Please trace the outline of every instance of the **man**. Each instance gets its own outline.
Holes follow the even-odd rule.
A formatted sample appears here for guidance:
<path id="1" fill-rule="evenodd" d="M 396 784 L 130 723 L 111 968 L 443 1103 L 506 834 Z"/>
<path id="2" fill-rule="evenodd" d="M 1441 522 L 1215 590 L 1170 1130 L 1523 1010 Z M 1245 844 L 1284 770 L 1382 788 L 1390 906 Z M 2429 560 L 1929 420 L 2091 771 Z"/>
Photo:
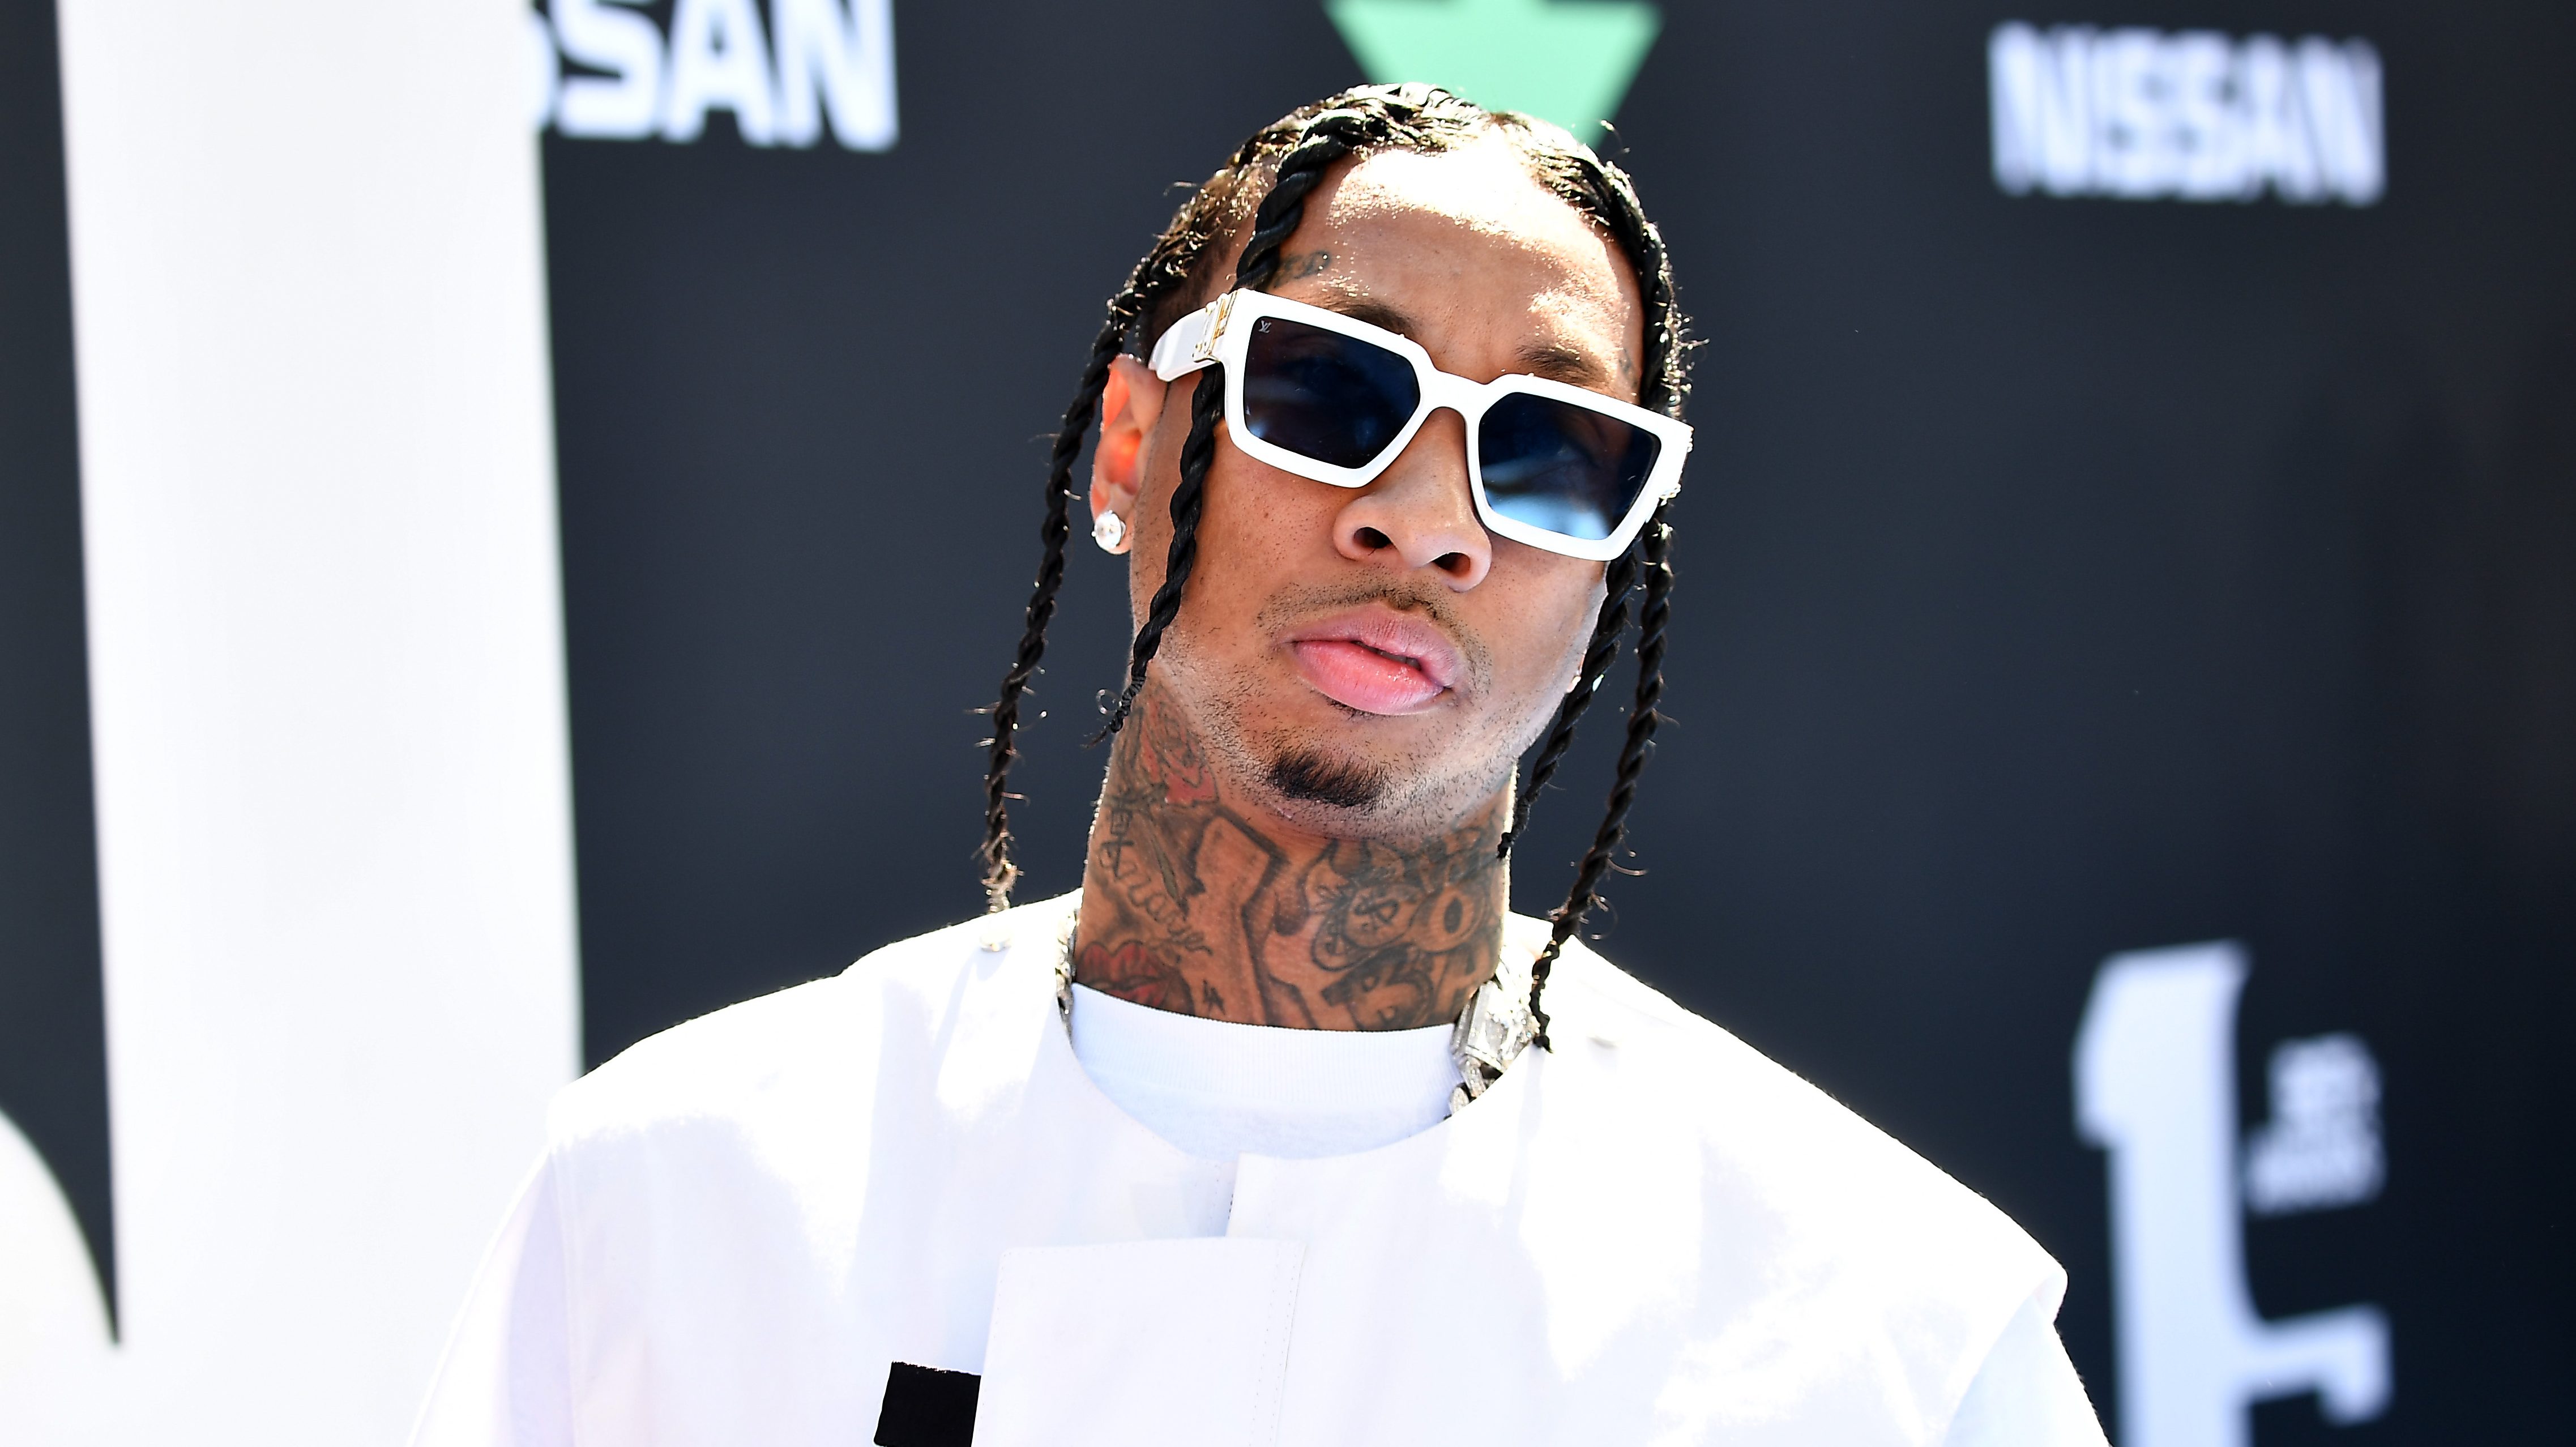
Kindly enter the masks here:
<path id="1" fill-rule="evenodd" d="M 2099 1444 L 2099 1428 L 2051 1327 L 2064 1275 L 2002 1215 L 1802 1082 L 1614 970 L 1572 938 L 1617 843 L 1653 729 L 1670 571 L 1667 514 L 1687 451 L 1682 331 L 1661 243 L 1622 176 L 1558 130 L 1410 86 L 1358 90 L 1303 109 L 1256 136 L 1190 201 L 1114 303 L 1055 454 L 1038 591 L 994 721 L 986 919 L 886 948 L 837 977 L 718 1013 L 641 1044 L 565 1092 L 547 1153 L 482 1272 L 421 1425 L 422 1444 L 1333 1444 L 1677 1442 Z M 1072 468 L 1095 415 L 1094 539 L 1132 563 L 1136 643 L 1079 895 L 1008 910 L 1011 737 L 1062 575 Z M 1505 851 L 1613 656 L 1635 608 L 1641 668 L 1609 814 L 1552 924 L 1507 915 Z M 1515 761 L 1544 735 L 1516 804 Z"/>

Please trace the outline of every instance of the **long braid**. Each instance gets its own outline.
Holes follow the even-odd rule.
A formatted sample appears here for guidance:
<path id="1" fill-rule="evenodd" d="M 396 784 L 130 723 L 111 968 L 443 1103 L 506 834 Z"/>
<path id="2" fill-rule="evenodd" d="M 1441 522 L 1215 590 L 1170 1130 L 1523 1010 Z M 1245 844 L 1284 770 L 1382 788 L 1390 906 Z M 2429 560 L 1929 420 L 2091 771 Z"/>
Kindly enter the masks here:
<path id="1" fill-rule="evenodd" d="M 1672 536 L 1668 503 L 1658 507 L 1628 555 L 1611 565 L 1607 581 L 1614 587 L 1625 576 L 1621 568 L 1641 558 L 1645 597 L 1640 610 L 1636 693 L 1605 813 L 1563 905 L 1553 912 L 1550 940 L 1533 964 L 1529 1005 L 1537 1030 L 1534 1044 L 1552 1050 L 1543 996 L 1554 963 L 1593 905 L 1626 832 L 1626 821 L 1657 725 L 1672 575 L 1669 558 Z M 1624 173 L 1584 150 L 1548 154 L 1540 166 L 1543 183 L 1602 225 L 1625 256 L 1639 284 L 1647 334 L 1639 405 L 1676 416 L 1686 393 L 1687 344 L 1675 296 L 1668 252 Z M 1538 791 L 1572 743 L 1574 728 L 1598 683 L 1592 658 L 1615 655 L 1618 627 L 1610 627 L 1607 600 L 1585 663 L 1590 687 L 1564 701 L 1533 769 L 1530 787 L 1515 803 L 1513 835 L 1523 830 Z"/>
<path id="2" fill-rule="evenodd" d="M 1215 432 L 1223 410 L 1223 388 L 1213 373 L 1203 374 L 1193 396 L 1191 427 L 1180 452 L 1180 480 L 1168 503 L 1172 532 L 1162 581 L 1132 642 L 1127 684 L 1111 708 L 1102 729 L 1089 741 L 1095 745 L 1114 735 L 1127 719 L 1144 684 L 1146 671 L 1178 609 L 1197 556 L 1197 527 L 1203 512 L 1205 478 L 1215 451 Z"/>
<path id="3" fill-rule="evenodd" d="M 1552 1049 L 1542 997 L 1555 960 L 1598 898 L 1597 889 L 1611 867 L 1660 718 L 1657 709 L 1663 689 L 1662 671 L 1673 574 L 1669 562 L 1672 531 L 1666 520 L 1669 505 L 1658 507 L 1639 540 L 1645 597 L 1639 610 L 1638 671 L 1635 696 L 1605 816 L 1579 868 L 1566 903 L 1554 912 L 1550 940 L 1533 964 L 1530 1003 L 1540 1047 Z"/>
<path id="4" fill-rule="evenodd" d="M 1585 151 L 1548 154 L 1541 167 L 1541 182 L 1601 224 L 1626 256 L 1638 281 L 1648 333 L 1648 357 L 1642 380 L 1640 405 L 1676 416 L 1686 387 L 1683 370 L 1686 357 L 1668 259 L 1658 231 L 1646 217 L 1625 174 Z M 1627 616 L 1627 593 L 1635 578 L 1636 547 L 1610 564 L 1605 577 L 1606 594 L 1575 690 L 1562 700 L 1523 789 L 1516 795 L 1511 822 L 1497 851 L 1503 858 L 1523 832 L 1539 795 L 1571 747 L 1578 724 L 1614 660 Z"/>
<path id="5" fill-rule="evenodd" d="M 1147 670 L 1177 613 L 1197 556 L 1197 528 L 1203 511 L 1205 478 L 1214 457 L 1216 428 L 1222 416 L 1224 387 L 1217 369 L 1200 372 L 1193 395 L 1191 428 L 1180 454 L 1180 480 L 1169 501 L 1172 530 L 1164 574 L 1133 641 L 1127 682 L 1094 743 L 1114 735 L 1128 716 L 1145 683 Z M 1233 288 L 1263 290 L 1276 272 L 1280 250 L 1302 220 L 1305 199 L 1322 182 L 1330 168 L 1383 128 L 1364 112 L 1342 108 L 1319 115 L 1303 128 L 1300 143 L 1279 161 L 1274 181 L 1255 212 L 1251 233 L 1236 265 Z"/>
<path id="6" fill-rule="evenodd" d="M 1629 619 L 1629 598 L 1636 579 L 1636 559 L 1633 549 L 1612 562 L 1605 572 L 1605 596 L 1574 687 L 1561 700 L 1552 726 L 1533 764 L 1525 788 L 1517 795 L 1510 823 L 1499 844 L 1497 858 L 1507 858 L 1513 842 L 1522 833 L 1540 790 L 1549 782 L 1574 740 L 1577 723 L 1597 693 L 1618 653 L 1619 642 Z"/>
<path id="7" fill-rule="evenodd" d="M 1018 871 L 1010 856 L 1007 775 L 1017 755 L 1015 738 L 1022 698 L 1043 657 L 1046 635 L 1065 573 L 1065 548 L 1070 535 L 1071 476 L 1115 360 L 1133 323 L 1133 284 L 1111 303 L 1110 314 L 1094 344 L 1073 402 L 1068 406 L 1053 445 L 1045 492 L 1045 511 L 1041 528 L 1042 560 L 1025 616 L 1025 627 L 1013 665 L 1005 675 L 993 711 L 986 784 L 985 839 L 981 848 L 988 913 L 1006 909 Z"/>

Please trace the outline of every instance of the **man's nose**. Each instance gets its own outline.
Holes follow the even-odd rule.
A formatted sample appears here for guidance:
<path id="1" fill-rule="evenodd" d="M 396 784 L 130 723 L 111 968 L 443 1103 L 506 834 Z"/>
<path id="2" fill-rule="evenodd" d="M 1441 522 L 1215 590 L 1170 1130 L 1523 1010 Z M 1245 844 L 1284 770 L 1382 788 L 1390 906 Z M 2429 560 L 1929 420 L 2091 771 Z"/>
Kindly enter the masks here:
<path id="1" fill-rule="evenodd" d="M 1445 408 L 1434 413 L 1389 468 L 1342 507 L 1334 526 L 1334 542 L 1345 557 L 1395 564 L 1406 570 L 1428 566 L 1439 571 L 1452 589 L 1462 592 L 1479 584 L 1492 567 L 1492 542 L 1475 513 L 1468 479 L 1464 424 L 1458 413 Z"/>

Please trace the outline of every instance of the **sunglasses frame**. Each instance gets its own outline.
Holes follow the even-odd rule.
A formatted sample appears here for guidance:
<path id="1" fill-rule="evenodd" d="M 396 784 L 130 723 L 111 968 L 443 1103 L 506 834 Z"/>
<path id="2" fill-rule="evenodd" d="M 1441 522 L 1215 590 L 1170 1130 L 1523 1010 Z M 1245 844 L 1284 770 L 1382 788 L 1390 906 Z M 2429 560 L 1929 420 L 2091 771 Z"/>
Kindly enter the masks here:
<path id="1" fill-rule="evenodd" d="M 1221 363 L 1225 380 L 1224 413 L 1233 445 L 1257 461 L 1314 481 L 1351 489 L 1366 487 L 1392 465 L 1435 411 L 1456 411 L 1464 423 L 1469 481 L 1476 514 L 1488 532 L 1554 553 L 1591 561 L 1614 560 L 1630 547 L 1657 506 L 1678 494 L 1682 468 L 1691 446 L 1692 428 L 1680 421 L 1584 388 L 1532 375 L 1509 374 L 1483 384 L 1437 368 L 1425 348 L 1409 338 L 1336 312 L 1261 291 L 1235 289 L 1175 323 L 1154 343 L 1149 366 L 1165 383 Z M 1248 349 L 1257 321 L 1265 316 L 1295 321 L 1382 348 L 1411 362 L 1421 396 L 1413 415 L 1376 457 L 1359 468 L 1340 468 L 1255 437 L 1244 420 L 1244 382 Z M 1592 541 L 1527 525 L 1498 512 L 1488 501 L 1482 473 L 1479 423 L 1488 410 L 1506 397 L 1525 393 L 1591 410 L 1654 435 L 1659 444 L 1657 457 L 1637 498 L 1607 537 Z"/>

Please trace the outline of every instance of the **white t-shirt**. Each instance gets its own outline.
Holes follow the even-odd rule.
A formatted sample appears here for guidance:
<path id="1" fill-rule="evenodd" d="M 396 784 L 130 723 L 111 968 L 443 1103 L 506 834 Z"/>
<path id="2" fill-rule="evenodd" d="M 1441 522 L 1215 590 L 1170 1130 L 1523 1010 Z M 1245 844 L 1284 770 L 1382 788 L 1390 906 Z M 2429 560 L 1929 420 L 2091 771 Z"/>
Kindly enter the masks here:
<path id="1" fill-rule="evenodd" d="M 1447 1031 L 1305 1032 L 1195 1020 L 1077 989 L 1069 1036 L 1053 1004 L 1052 970 L 1070 898 L 890 948 L 839 977 L 698 1021 L 638 1047 L 565 1093 L 549 1150 L 487 1258 L 415 1437 L 418 1447 L 866 1442 L 893 1361 L 984 1373 L 978 1447 L 1106 1442 L 1416 1443 L 1471 1433 L 1484 1441 L 1900 1442 L 1968 1447 L 2102 1447 L 2100 1428 L 2051 1326 L 2063 1275 L 1992 1209 L 1750 1051 L 1575 948 L 1551 988 L 1559 1050 L 1524 1056 L 1485 1097 L 1451 1118 Z M 1515 919 L 1516 949 L 1545 926 Z M 1671 1109 L 1704 1094 L 1718 1110 Z"/>
<path id="2" fill-rule="evenodd" d="M 1085 1072 L 1110 1100 L 1159 1136 L 1193 1155 L 1228 1162 L 1247 1153 L 1301 1160 L 1366 1151 L 1408 1137 L 1445 1119 L 1460 1076 L 1451 1052 L 1452 1025 L 1397 1031 L 1296 1030 L 1205 1019 L 1144 1006 L 1076 984 L 1070 1019 L 1071 1045 Z"/>

